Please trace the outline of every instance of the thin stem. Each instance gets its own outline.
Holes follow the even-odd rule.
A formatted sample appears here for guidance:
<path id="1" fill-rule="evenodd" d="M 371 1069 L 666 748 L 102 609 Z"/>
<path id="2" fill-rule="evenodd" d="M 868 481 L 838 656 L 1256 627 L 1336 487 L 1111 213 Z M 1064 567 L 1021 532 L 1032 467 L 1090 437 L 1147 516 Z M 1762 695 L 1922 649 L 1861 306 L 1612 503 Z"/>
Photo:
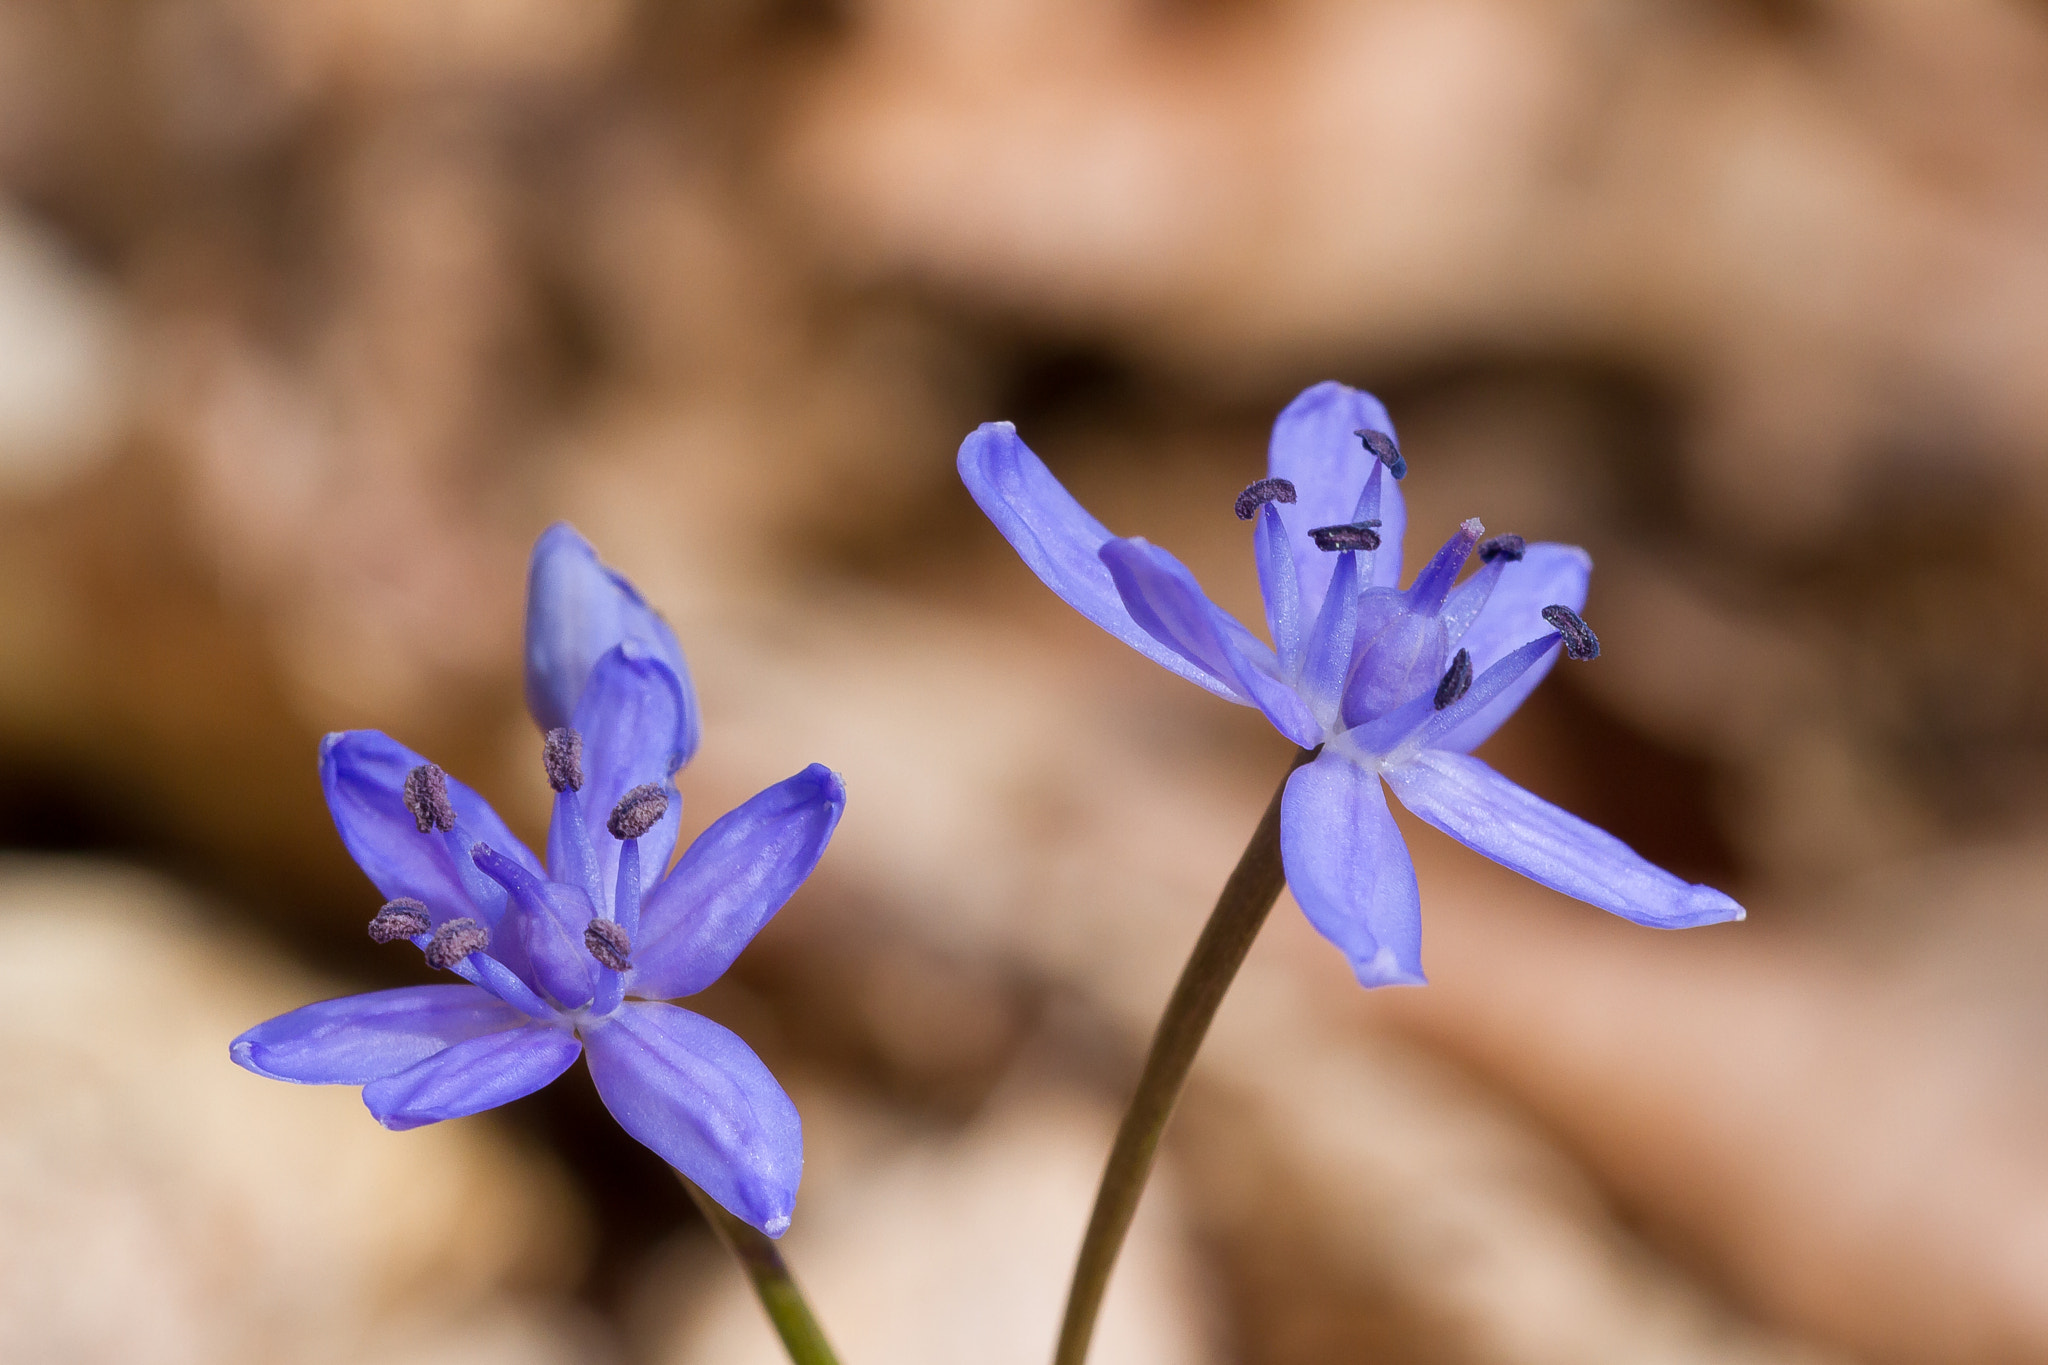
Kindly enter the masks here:
<path id="1" fill-rule="evenodd" d="M 1279 837 L 1284 777 L 1227 882 L 1178 980 L 1157 1029 L 1135 1093 L 1116 1134 L 1077 1262 L 1053 1365 L 1083 1365 L 1108 1282 L 1153 1165 L 1159 1142 L 1215 1013 L 1285 883 Z M 1312 759 L 1317 751 L 1299 751 L 1288 773 Z"/>
<path id="2" fill-rule="evenodd" d="M 838 1365 L 838 1361 L 773 1240 L 721 1207 L 691 1181 L 682 1180 L 696 1204 L 746 1272 L 769 1319 L 781 1339 L 793 1365 Z"/>

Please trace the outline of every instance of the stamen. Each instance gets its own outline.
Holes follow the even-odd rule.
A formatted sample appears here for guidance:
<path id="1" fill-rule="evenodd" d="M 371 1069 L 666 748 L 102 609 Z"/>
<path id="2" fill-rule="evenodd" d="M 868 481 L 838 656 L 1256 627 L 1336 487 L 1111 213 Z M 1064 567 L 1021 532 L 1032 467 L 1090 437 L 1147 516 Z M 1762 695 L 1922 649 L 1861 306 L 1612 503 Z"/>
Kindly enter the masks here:
<path id="1" fill-rule="evenodd" d="M 1552 605 L 1543 608 L 1541 614 L 1544 620 L 1561 634 L 1566 657 L 1575 661 L 1595 660 L 1600 654 L 1600 645 L 1597 636 L 1580 616 L 1566 605 Z"/>
<path id="2" fill-rule="evenodd" d="M 368 925 L 368 932 L 373 941 L 382 944 L 412 937 L 429 930 L 432 926 L 428 906 L 414 898 L 400 897 L 385 904 Z"/>
<path id="3" fill-rule="evenodd" d="M 1476 552 L 1482 563 L 1491 563 L 1498 559 L 1504 559 L 1510 562 L 1520 562 L 1526 555 L 1526 542 L 1522 536 L 1506 534 L 1488 539 L 1478 546 Z"/>
<path id="4" fill-rule="evenodd" d="M 566 726 L 548 730 L 544 739 L 543 752 L 543 763 L 551 787 L 558 793 L 567 790 L 579 790 L 583 784 L 582 755 L 583 742 L 580 733 Z"/>
<path id="5" fill-rule="evenodd" d="M 617 922 L 607 919 L 594 919 L 587 926 L 584 933 L 585 946 L 593 957 L 603 965 L 616 972 L 623 972 L 630 969 L 631 944 L 627 933 Z"/>
<path id="6" fill-rule="evenodd" d="M 448 921 L 439 928 L 424 950 L 425 959 L 430 966 L 442 970 L 449 970 L 468 956 L 487 947 L 489 940 L 488 932 L 480 922 L 472 918 L 465 917 Z"/>
<path id="7" fill-rule="evenodd" d="M 630 790 L 621 798 L 608 819 L 608 829 L 618 840 L 636 839 L 646 834 L 665 814 L 668 803 L 667 794 L 660 785 L 650 783 L 638 786 Z"/>
<path id="8" fill-rule="evenodd" d="M 1264 478 L 1249 484 L 1237 497 L 1234 504 L 1235 515 L 1240 520 L 1250 521 L 1266 502 L 1292 504 L 1297 501 L 1296 487 L 1292 482 L 1283 478 Z"/>
<path id="9" fill-rule="evenodd" d="M 429 763 L 413 768 L 403 781 L 402 795 L 405 806 L 414 817 L 419 833 L 453 830 L 456 823 L 456 813 L 448 795 L 446 773 L 436 765 Z"/>
<path id="10" fill-rule="evenodd" d="M 1396 480 L 1404 478 L 1407 471 L 1406 462 L 1392 438 L 1387 434 L 1371 428 L 1356 429 L 1353 434 L 1361 439 L 1366 450 L 1375 456 L 1389 471 Z"/>
<path id="11" fill-rule="evenodd" d="M 1434 710 L 1441 711 L 1464 696 L 1471 686 L 1474 675 L 1473 666 L 1469 650 L 1460 648 L 1437 686 L 1433 700 Z"/>
<path id="12" fill-rule="evenodd" d="M 1381 539 L 1376 529 L 1381 523 L 1377 518 L 1358 522 L 1313 528 L 1308 533 L 1318 548 L 1326 552 L 1349 551 L 1374 551 L 1380 547 Z"/>

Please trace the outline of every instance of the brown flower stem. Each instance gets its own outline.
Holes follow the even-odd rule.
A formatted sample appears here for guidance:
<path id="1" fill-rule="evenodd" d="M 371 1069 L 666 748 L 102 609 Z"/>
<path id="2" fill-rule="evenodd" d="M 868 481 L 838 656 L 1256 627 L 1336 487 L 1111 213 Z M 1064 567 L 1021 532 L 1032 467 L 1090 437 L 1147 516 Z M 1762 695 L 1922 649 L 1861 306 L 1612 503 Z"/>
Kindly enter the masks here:
<path id="1" fill-rule="evenodd" d="M 1280 810 L 1286 782 L 1283 778 L 1217 901 L 1180 976 L 1158 1026 L 1136 1090 L 1115 1137 L 1075 1269 L 1053 1365 L 1083 1365 L 1108 1282 L 1152 1168 L 1159 1143 L 1213 1017 L 1285 883 L 1280 846 Z M 1300 750 L 1287 774 L 1311 760 L 1318 751 Z"/>
<path id="2" fill-rule="evenodd" d="M 691 1181 L 682 1180 L 695 1203 L 746 1272 L 769 1320 L 778 1334 L 793 1365 L 838 1365 L 838 1361 L 773 1240 L 721 1207 Z"/>

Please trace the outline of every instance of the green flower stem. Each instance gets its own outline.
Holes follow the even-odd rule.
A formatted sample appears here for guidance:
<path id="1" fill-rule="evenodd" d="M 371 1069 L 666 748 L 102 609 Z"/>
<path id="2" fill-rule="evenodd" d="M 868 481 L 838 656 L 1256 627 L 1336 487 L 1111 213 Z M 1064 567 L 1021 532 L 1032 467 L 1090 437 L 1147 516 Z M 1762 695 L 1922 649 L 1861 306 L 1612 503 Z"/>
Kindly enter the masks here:
<path id="1" fill-rule="evenodd" d="M 1285 883 L 1279 837 L 1284 777 L 1225 886 L 1178 980 L 1157 1029 L 1135 1093 L 1116 1134 L 1077 1262 L 1053 1365 L 1083 1365 L 1107 1285 L 1153 1165 L 1161 1135 L 1175 1107 L 1200 1046 L 1220 1004 Z M 1310 761 L 1317 751 L 1299 751 L 1288 773 Z"/>
<path id="2" fill-rule="evenodd" d="M 686 1179 L 682 1181 L 700 1210 L 745 1270 L 769 1319 L 781 1339 L 793 1365 L 838 1365 L 837 1359 L 781 1255 L 774 1241 L 721 1207 L 693 1183 Z"/>

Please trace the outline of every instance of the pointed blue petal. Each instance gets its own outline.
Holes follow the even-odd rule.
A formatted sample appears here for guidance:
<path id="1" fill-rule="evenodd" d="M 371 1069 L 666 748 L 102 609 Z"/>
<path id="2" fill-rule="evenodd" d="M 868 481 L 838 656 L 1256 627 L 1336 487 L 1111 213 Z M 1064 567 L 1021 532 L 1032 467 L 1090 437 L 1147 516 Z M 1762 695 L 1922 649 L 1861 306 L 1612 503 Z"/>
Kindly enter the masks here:
<path id="1" fill-rule="evenodd" d="M 826 848 L 845 805 L 845 788 L 837 773 L 816 764 L 760 793 L 718 819 L 690 845 L 667 878 L 647 896 L 632 955 L 634 966 L 627 988 L 635 995 L 653 999 L 693 995 L 717 980 L 809 875 Z"/>
<path id="2" fill-rule="evenodd" d="M 643 877 L 650 882 L 668 865 L 680 823 L 681 799 L 670 781 L 676 756 L 668 741 L 685 700 L 681 683 L 665 662 L 629 642 L 608 652 L 597 663 L 573 720 L 584 741 L 584 784 L 578 795 L 592 855 L 590 871 L 603 896 L 610 898 L 616 885 L 620 845 L 606 825 L 620 798 L 635 787 L 648 783 L 664 787 L 670 796 L 665 813 L 638 842 Z"/>
<path id="3" fill-rule="evenodd" d="M 401 788 L 408 773 L 428 760 L 378 731 L 332 732 L 323 739 L 320 762 L 323 791 L 340 837 L 351 856 L 385 898 L 412 897 L 426 903 L 436 923 L 471 914 L 495 920 L 496 907 L 476 904 L 453 840 L 437 832 L 421 833 L 405 805 Z M 538 876 L 542 865 L 477 793 L 450 775 L 446 787 L 464 836 L 488 843 Z"/>
<path id="4" fill-rule="evenodd" d="M 700 727 L 695 693 L 675 634 L 626 578 L 602 564 L 592 546 L 567 523 L 556 523 L 543 532 L 535 544 L 530 563 L 525 640 L 527 698 L 530 711 L 543 730 L 570 725 L 597 662 L 614 647 L 628 643 L 666 664 L 677 680 L 683 699 L 669 746 L 678 766 L 695 753 Z"/>
<path id="5" fill-rule="evenodd" d="M 534 1023 L 522 1027 L 481 1036 L 447 1047 L 406 1070 L 365 1085 L 362 1098 L 374 1117 L 388 1129 L 405 1130 L 490 1109 L 537 1091 L 558 1077 L 573 1063 L 582 1048 L 575 1035 L 564 1028 Z"/>
<path id="6" fill-rule="evenodd" d="M 587 1030 L 589 1068 L 603 1101 L 625 1131 L 657 1153 L 730 1212 L 773 1238 L 788 1229 L 802 1166 L 801 1124 L 795 1106 L 752 1050 L 734 1034 L 706 1018 L 670 1004 L 628 1001 L 618 1012 Z"/>
<path id="7" fill-rule="evenodd" d="M 1379 462 L 1353 433 L 1368 427 L 1393 436 L 1393 427 L 1383 405 L 1372 395 L 1334 381 L 1324 381 L 1302 392 L 1279 414 L 1269 444 L 1269 476 L 1287 479 L 1296 486 L 1297 502 L 1278 507 L 1278 516 L 1291 535 L 1304 615 L 1319 609 L 1335 566 L 1332 555 L 1317 551 L 1307 534 L 1310 529 L 1353 522 L 1369 475 Z M 1404 499 L 1395 480 L 1383 477 L 1378 510 L 1380 549 L 1374 553 L 1370 586 L 1395 586 L 1399 580 L 1406 520 Z"/>
<path id="8" fill-rule="evenodd" d="M 1259 707 L 1282 733 L 1305 747 L 1320 741 L 1321 729 L 1293 684 L 1278 677 L 1278 663 L 1271 650 L 1208 599 L 1188 569 L 1167 552 L 1139 538 L 1108 541 L 1099 551 L 1133 620 L 1202 675 L 1195 679 L 1226 699 Z"/>
<path id="9" fill-rule="evenodd" d="M 399 1073 L 455 1043 L 527 1024 L 528 1017 L 473 985 L 437 984 L 386 990 L 309 1004 L 249 1029 L 230 1044 L 231 1058 L 259 1076 L 298 1083 L 362 1085 Z"/>
<path id="10" fill-rule="evenodd" d="M 1477 758 L 1425 749 L 1409 762 L 1386 770 L 1386 778 L 1408 810 L 1474 850 L 1538 882 L 1640 924 L 1663 928 L 1689 927 L 1744 918 L 1742 907 L 1718 890 L 1687 882 L 1649 863 L 1615 837 L 1518 787 Z"/>
<path id="11" fill-rule="evenodd" d="M 1506 565 L 1460 642 L 1471 654 L 1475 672 L 1483 675 L 1489 667 L 1525 643 L 1553 633 L 1553 628 L 1540 616 L 1543 608 L 1556 603 L 1580 612 L 1586 601 L 1591 567 L 1590 557 L 1579 547 L 1555 543 L 1529 544 L 1521 561 Z M 1489 704 L 1432 746 L 1467 753 L 1497 730 L 1553 668 L 1558 654 L 1550 653 Z"/>
<path id="12" fill-rule="evenodd" d="M 1424 983 L 1420 957 L 1420 902 L 1412 861 L 1388 808 L 1378 776 L 1338 754 L 1328 751 L 1290 775 L 1282 799 L 1281 850 L 1289 888 L 1314 927 L 1344 952 L 1362 986 Z"/>
<path id="13" fill-rule="evenodd" d="M 1044 583 L 1081 614 L 1156 663 L 1211 690 L 1240 701 L 1214 673 L 1156 640 L 1134 621 L 1098 552 L 1112 534 L 1077 502 L 1018 437 L 1012 423 L 986 423 L 965 439 L 958 454 L 958 473 L 979 506 Z"/>

